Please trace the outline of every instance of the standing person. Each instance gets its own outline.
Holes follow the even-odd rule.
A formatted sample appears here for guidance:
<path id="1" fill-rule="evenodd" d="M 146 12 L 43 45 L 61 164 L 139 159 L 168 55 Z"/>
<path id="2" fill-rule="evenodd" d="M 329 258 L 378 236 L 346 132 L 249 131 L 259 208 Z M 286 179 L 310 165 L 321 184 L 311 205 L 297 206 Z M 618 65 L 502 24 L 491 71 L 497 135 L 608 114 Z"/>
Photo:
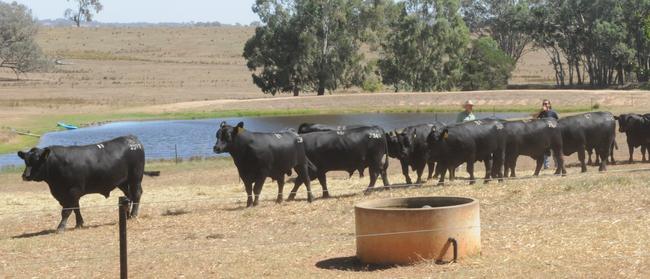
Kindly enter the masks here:
<path id="1" fill-rule="evenodd" d="M 542 103 L 542 108 L 540 112 L 538 113 L 537 117 L 538 119 L 547 118 L 555 118 L 553 119 L 559 120 L 559 116 L 552 108 L 552 106 L 550 100 L 546 99 L 544 99 Z M 550 164 L 548 158 L 549 156 L 545 154 L 544 157 L 544 163 L 543 165 L 544 169 L 548 169 Z"/>
<path id="2" fill-rule="evenodd" d="M 474 114 L 473 113 L 473 108 L 474 104 L 471 100 L 467 100 L 463 105 L 464 111 L 460 112 L 457 117 L 456 123 L 461 123 L 475 120 L 476 118 Z"/>
<path id="3" fill-rule="evenodd" d="M 538 113 L 537 117 L 538 119 L 545 118 L 553 118 L 557 120 L 559 120 L 559 116 L 552 108 L 551 102 L 547 99 L 544 99 L 542 104 L 542 108 L 540 112 Z"/>

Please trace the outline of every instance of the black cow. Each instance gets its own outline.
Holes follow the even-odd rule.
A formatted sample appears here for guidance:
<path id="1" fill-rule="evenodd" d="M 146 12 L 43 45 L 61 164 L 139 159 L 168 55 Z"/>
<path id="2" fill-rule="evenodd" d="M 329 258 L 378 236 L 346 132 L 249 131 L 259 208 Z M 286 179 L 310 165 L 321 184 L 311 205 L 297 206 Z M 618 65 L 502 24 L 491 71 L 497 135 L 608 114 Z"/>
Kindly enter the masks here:
<path id="1" fill-rule="evenodd" d="M 510 121 L 504 123 L 504 129 L 506 136 L 506 151 L 504 169 L 505 177 L 510 170 L 510 177 L 515 177 L 515 172 L 517 157 L 521 155 L 528 156 L 536 160 L 535 176 L 539 175 L 539 173 L 543 165 L 545 155 L 551 155 L 547 152 L 550 150 L 555 158 L 557 163 L 557 168 L 555 174 L 566 174 L 562 152 L 562 135 L 557 122 L 554 118 L 539 119 L 519 121 Z"/>
<path id="2" fill-rule="evenodd" d="M 389 184 L 386 171 L 388 166 L 387 149 L 387 142 L 382 128 L 375 126 L 369 126 L 333 131 L 320 131 L 301 134 L 303 138 L 307 156 L 311 162 L 315 165 L 315 169 L 310 169 L 310 178 L 318 178 L 323 190 L 323 197 L 329 197 L 326 181 L 326 173 L 330 171 L 347 171 L 350 175 L 356 170 L 362 171 L 368 167 L 370 175 L 370 181 L 367 191 L 371 190 L 374 186 L 378 177 L 381 176 L 384 186 L 388 186 Z M 298 188 L 303 181 L 298 177 L 294 188 L 288 198 L 292 200 Z"/>
<path id="3" fill-rule="evenodd" d="M 264 133 L 250 132 L 244 129 L 244 122 L 239 122 L 235 127 L 228 125 L 224 120 L 216 134 L 217 141 L 213 149 L 216 154 L 228 152 L 232 156 L 240 177 L 244 183 L 247 194 L 247 207 L 256 206 L 259 202 L 259 196 L 267 176 L 277 181 L 278 189 L 277 203 L 282 202 L 283 188 L 285 181 L 285 175 L 290 175 L 292 168 L 298 174 L 298 180 L 305 181 L 308 194 L 308 201 L 312 203 L 313 197 L 311 191 L 308 167 L 310 163 L 306 156 L 303 138 L 294 132 L 286 131 L 275 133 Z"/>
<path id="4" fill-rule="evenodd" d="M 387 134 L 389 155 L 391 157 L 399 160 L 402 168 L 402 172 L 405 177 L 407 184 L 413 184 L 409 174 L 409 166 L 417 175 L 416 184 L 423 183 L 422 176 L 425 166 L 428 166 L 428 173 L 427 180 L 432 179 L 435 167 L 436 158 L 430 154 L 429 148 L 427 144 L 427 138 L 429 134 L 434 126 L 438 129 L 442 129 L 445 125 L 437 121 L 433 123 L 410 126 L 401 130 L 392 131 Z"/>
<path id="5" fill-rule="evenodd" d="M 324 124 L 308 123 L 302 123 L 298 128 L 298 133 L 300 134 L 304 134 L 313 132 L 324 131 L 342 131 L 344 130 L 358 128 L 363 127 L 367 127 L 369 126 L 359 125 L 341 125 L 337 126 Z"/>
<path id="6" fill-rule="evenodd" d="M 24 181 L 44 181 L 49 185 L 50 191 L 63 208 L 61 214 L 62 218 L 56 232 L 63 232 L 69 216 L 74 209 L 76 220 L 76 227 L 83 227 L 83 220 L 79 207 L 79 201 L 82 196 L 94 193 L 101 194 L 108 198 L 111 191 L 117 187 L 133 202 L 129 217 L 137 217 L 142 190 L 141 183 L 144 174 L 145 158 L 143 146 L 135 136 L 125 136 L 101 143 L 83 146 L 52 146 L 44 148 L 34 148 L 27 152 L 18 151 L 18 156 L 24 160 L 26 167 L 22 176 Z"/>
<path id="7" fill-rule="evenodd" d="M 356 125 L 339 125 L 337 126 L 324 124 L 312 123 L 302 123 L 298 128 L 298 133 L 301 134 L 324 131 L 338 131 L 339 134 L 348 129 L 352 129 L 364 127 L 370 127 L 372 126 Z M 364 177 L 364 168 L 360 168 L 356 170 L 358 170 L 360 179 Z M 352 176 L 354 170 L 349 172 L 350 176 Z M 315 177 L 310 177 L 313 179 Z"/>
<path id="8" fill-rule="evenodd" d="M 641 147 L 642 159 L 643 163 L 647 161 L 646 154 L 645 155 L 647 149 L 650 145 L 650 114 L 643 115 L 635 114 L 622 114 L 622 115 L 615 117 L 619 125 L 619 132 L 626 134 L 629 153 L 629 163 L 633 162 L 633 153 L 635 148 Z"/>
<path id="9" fill-rule="evenodd" d="M 502 121 L 491 119 L 482 119 L 449 126 L 442 128 L 433 127 L 427 138 L 427 142 L 432 156 L 438 158 L 438 165 L 441 171 L 440 175 L 439 184 L 443 184 L 446 171 L 451 171 L 463 163 L 467 163 L 467 170 L 470 175 L 470 184 L 475 184 L 474 169 L 474 163 L 477 161 L 483 161 L 486 169 L 485 182 L 487 183 L 491 177 L 496 178 L 503 178 L 502 169 L 505 153 L 506 138 L 503 129 L 504 127 Z"/>
<path id="10" fill-rule="evenodd" d="M 562 133 L 563 141 L 563 150 L 565 157 L 577 152 L 581 165 L 581 172 L 587 172 L 585 160 L 585 151 L 593 148 L 600 159 L 600 164 L 599 171 L 606 171 L 607 162 L 607 158 L 611 151 L 615 138 L 616 123 L 613 115 L 608 112 L 594 112 L 576 115 L 560 119 L 558 123 Z"/>

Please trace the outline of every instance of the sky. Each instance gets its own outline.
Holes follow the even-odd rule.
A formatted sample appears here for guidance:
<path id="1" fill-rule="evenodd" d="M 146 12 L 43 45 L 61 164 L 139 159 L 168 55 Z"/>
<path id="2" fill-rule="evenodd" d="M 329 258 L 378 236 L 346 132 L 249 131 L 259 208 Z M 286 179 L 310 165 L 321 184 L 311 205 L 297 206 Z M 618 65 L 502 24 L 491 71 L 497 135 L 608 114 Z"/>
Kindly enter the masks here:
<path id="1" fill-rule="evenodd" d="M 211 22 L 216 21 L 227 24 L 233 24 L 238 23 L 247 24 L 260 19 L 250 10 L 255 0 L 102 0 L 103 10 L 93 19 L 102 22 L 112 22 L 121 23 L 144 22 L 154 23 L 165 22 Z M 15 1 L 29 7 L 38 19 L 53 19 L 62 18 L 65 10 L 72 7 L 75 1 L 57 0 L 1 0 L 5 2 Z"/>

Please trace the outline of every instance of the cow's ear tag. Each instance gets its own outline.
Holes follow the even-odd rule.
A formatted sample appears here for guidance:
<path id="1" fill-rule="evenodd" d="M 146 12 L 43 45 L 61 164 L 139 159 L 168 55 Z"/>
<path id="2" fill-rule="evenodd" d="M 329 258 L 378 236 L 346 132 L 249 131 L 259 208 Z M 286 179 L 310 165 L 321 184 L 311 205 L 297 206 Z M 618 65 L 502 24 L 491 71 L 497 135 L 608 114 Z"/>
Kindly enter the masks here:
<path id="1" fill-rule="evenodd" d="M 241 133 L 245 130 L 244 129 L 243 127 L 237 127 L 237 134 Z"/>
<path id="2" fill-rule="evenodd" d="M 443 137 L 444 139 L 448 139 L 449 135 L 448 132 L 445 131 Z"/>

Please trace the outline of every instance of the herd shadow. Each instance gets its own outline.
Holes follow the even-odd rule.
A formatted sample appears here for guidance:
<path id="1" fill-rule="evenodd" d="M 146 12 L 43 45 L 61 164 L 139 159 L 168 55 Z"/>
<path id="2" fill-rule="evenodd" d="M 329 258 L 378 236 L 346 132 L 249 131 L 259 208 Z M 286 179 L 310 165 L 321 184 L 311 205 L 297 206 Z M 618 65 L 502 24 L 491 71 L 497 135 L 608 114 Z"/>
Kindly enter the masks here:
<path id="1" fill-rule="evenodd" d="M 18 235 L 10 237 L 13 239 L 24 239 L 55 234 L 57 233 L 57 231 L 53 229 L 45 229 L 47 230 L 43 230 L 36 232 L 28 232 Z M 69 228 L 65 230 L 67 231 L 83 230 L 87 229 L 98 228 L 108 226 L 112 226 L 116 225 L 116 222 L 110 222 L 108 223 L 91 225 L 87 225 L 81 228 Z"/>
<path id="2" fill-rule="evenodd" d="M 323 260 L 316 263 L 315 266 L 318 268 L 328 270 L 346 271 L 355 272 L 369 272 L 376 271 L 385 270 L 393 268 L 398 267 L 398 265 L 370 265 L 364 264 L 355 256 L 351 256 L 347 257 L 337 257 Z"/>

